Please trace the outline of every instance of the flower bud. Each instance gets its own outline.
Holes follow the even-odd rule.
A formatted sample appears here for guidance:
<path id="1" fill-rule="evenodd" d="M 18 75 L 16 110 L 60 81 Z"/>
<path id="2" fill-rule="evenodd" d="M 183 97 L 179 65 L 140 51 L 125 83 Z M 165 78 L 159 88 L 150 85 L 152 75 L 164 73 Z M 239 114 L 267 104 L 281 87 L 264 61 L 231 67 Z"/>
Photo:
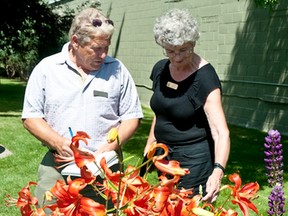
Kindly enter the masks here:
<path id="1" fill-rule="evenodd" d="M 118 136 L 118 130 L 115 128 L 111 128 L 108 134 L 107 138 L 107 142 L 110 143 L 114 142 L 117 138 Z"/>

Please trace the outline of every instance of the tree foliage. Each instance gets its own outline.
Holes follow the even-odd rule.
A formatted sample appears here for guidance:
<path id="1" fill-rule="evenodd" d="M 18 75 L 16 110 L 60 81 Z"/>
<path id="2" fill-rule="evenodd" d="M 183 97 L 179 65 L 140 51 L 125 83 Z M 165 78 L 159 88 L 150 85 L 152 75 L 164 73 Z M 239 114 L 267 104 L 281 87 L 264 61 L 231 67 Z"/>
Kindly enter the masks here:
<path id="1" fill-rule="evenodd" d="M 75 13 L 87 6 L 99 7 L 101 3 L 93 3 L 85 2 L 75 10 L 70 9 L 66 7 L 60 6 L 50 5 L 42 0 L 2 0 L 0 10 L 0 69 L 1 67 L 0 75 L 5 75 L 9 77 L 18 76 L 24 79 L 28 78 L 30 72 L 35 65 L 44 57 L 59 51 L 63 43 L 67 41 L 67 33 L 70 27 L 72 18 L 74 17 Z M 61 10 L 61 14 L 56 12 Z"/>
<path id="2" fill-rule="evenodd" d="M 0 43 L 1 50 L 0 53 L 1 67 L 3 67 L 9 76 L 13 76 L 18 73 L 18 75 L 24 76 L 30 68 L 38 59 L 55 50 L 52 49 L 57 46 L 57 38 L 62 35 L 62 34 L 59 28 L 58 16 L 52 12 L 52 9 L 46 4 L 40 1 L 32 0 L 27 0 L 23 1 L 19 0 L 2 0 L 2 6 L 0 10 L 1 23 L 0 24 L 0 34 L 1 38 Z"/>
<path id="3" fill-rule="evenodd" d="M 257 6 L 260 6 L 265 8 L 269 8 L 271 9 L 276 6 L 279 2 L 279 0 L 254 0 Z"/>

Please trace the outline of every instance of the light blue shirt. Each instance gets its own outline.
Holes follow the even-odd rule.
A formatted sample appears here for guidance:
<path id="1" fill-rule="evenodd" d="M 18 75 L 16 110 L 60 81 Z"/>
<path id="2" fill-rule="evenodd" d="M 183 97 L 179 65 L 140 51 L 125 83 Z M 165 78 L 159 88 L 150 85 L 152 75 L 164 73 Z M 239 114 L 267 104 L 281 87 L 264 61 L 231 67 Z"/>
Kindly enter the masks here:
<path id="1" fill-rule="evenodd" d="M 22 115 L 22 118 L 44 118 L 51 127 L 63 137 L 71 138 L 68 128 L 71 127 L 74 134 L 78 131 L 84 131 L 92 138 L 88 140 L 90 150 L 94 151 L 106 142 L 107 134 L 111 128 L 119 126 L 121 121 L 136 118 L 142 118 L 143 116 L 141 105 L 133 79 L 129 72 L 122 62 L 117 59 L 107 56 L 99 70 L 91 72 L 84 81 L 81 76 L 77 71 L 73 63 L 69 60 L 68 49 L 68 44 L 64 44 L 61 52 L 43 59 L 34 69 L 30 75 L 26 89 Z"/>

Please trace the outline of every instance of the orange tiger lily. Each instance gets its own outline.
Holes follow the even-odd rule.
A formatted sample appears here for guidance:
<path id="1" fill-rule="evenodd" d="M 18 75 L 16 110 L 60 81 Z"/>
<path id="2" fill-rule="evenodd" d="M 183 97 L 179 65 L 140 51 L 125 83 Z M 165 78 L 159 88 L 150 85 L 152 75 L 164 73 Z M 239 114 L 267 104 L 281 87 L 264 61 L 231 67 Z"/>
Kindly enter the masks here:
<path id="1" fill-rule="evenodd" d="M 67 162 L 63 165 L 54 167 L 57 169 L 61 168 L 70 164 L 71 163 L 75 162 L 75 163 L 80 169 L 81 176 L 84 180 L 85 178 L 86 183 L 91 184 L 95 181 L 96 177 L 89 170 L 86 166 L 86 164 L 96 161 L 94 155 L 86 150 L 83 150 L 79 149 L 79 141 L 82 140 L 85 144 L 89 144 L 88 143 L 86 139 L 90 138 L 88 134 L 84 132 L 80 131 L 79 130 L 73 138 L 72 139 L 72 143 L 71 141 L 70 147 L 73 152 L 74 156 L 70 157 L 67 157 L 56 154 L 54 154 L 55 160 L 57 162 Z"/>
<path id="2" fill-rule="evenodd" d="M 8 195 L 7 194 L 8 200 L 5 200 L 6 204 L 6 206 L 16 205 L 19 208 L 22 215 L 23 216 L 29 216 L 33 214 L 33 209 L 32 211 L 31 205 L 37 206 L 38 204 L 38 200 L 37 198 L 32 196 L 30 190 L 30 186 L 33 185 L 37 185 L 37 183 L 35 182 L 29 182 L 28 185 L 23 188 L 22 189 L 18 194 L 18 199 L 15 199 Z"/>
<path id="3" fill-rule="evenodd" d="M 96 176 L 94 176 L 92 172 L 85 166 L 87 165 L 85 165 L 81 168 L 80 169 L 80 174 L 82 179 L 84 179 L 87 184 L 91 184 L 96 180 Z"/>
<path id="4" fill-rule="evenodd" d="M 78 131 L 74 137 L 72 139 L 72 143 L 70 144 L 70 148 L 71 148 L 74 154 L 74 159 L 76 164 L 80 169 L 85 165 L 90 162 L 96 161 L 94 155 L 86 150 L 81 150 L 79 147 L 79 142 L 80 140 L 84 142 L 87 146 L 88 143 L 86 139 L 91 137 L 86 133 L 82 131 Z"/>
<path id="5" fill-rule="evenodd" d="M 177 176 L 183 176 L 190 173 L 189 169 L 185 168 L 181 168 L 179 162 L 174 160 L 169 161 L 164 159 L 168 154 L 168 148 L 165 144 L 161 143 L 153 143 L 150 148 L 147 154 L 147 158 L 150 159 L 152 158 L 152 160 L 157 169 L 161 171 L 162 173 Z M 164 151 L 163 155 L 158 156 L 154 156 L 155 152 L 156 152 L 156 148 L 162 148 Z"/>
<path id="6" fill-rule="evenodd" d="M 241 188 L 242 182 L 240 176 L 236 173 L 233 174 L 229 175 L 228 178 L 230 181 L 235 183 L 235 186 L 227 185 L 223 186 L 220 190 L 222 190 L 227 188 L 232 189 L 231 194 L 234 198 L 231 202 L 234 204 L 238 204 L 240 208 L 244 215 L 244 216 L 248 216 L 249 214 L 249 208 L 253 210 L 256 213 L 258 213 L 258 209 L 255 206 L 250 200 L 253 198 L 260 188 L 258 183 L 257 182 L 253 182 L 246 184 Z"/>
<path id="7" fill-rule="evenodd" d="M 161 213 L 165 207 L 168 200 L 169 196 L 171 192 L 169 188 L 166 186 L 160 186 L 153 189 L 153 195 L 152 193 L 153 198 L 153 202 L 152 211 L 153 211 L 155 215 Z"/>
<path id="8" fill-rule="evenodd" d="M 238 213 L 235 211 L 231 209 L 228 209 L 226 212 L 226 210 L 222 208 L 221 211 L 221 213 L 217 213 L 217 215 L 222 216 L 238 216 Z"/>
<path id="9" fill-rule="evenodd" d="M 94 162 L 95 160 L 95 159 L 94 155 L 86 150 L 87 151 L 83 150 L 82 150 L 77 147 L 73 145 L 71 145 L 71 148 L 74 154 L 74 159 L 77 166 L 81 169 L 85 165 L 91 162 Z"/>
<path id="10" fill-rule="evenodd" d="M 36 208 L 35 214 L 34 212 L 33 216 L 46 216 L 46 213 L 45 213 L 43 208 L 39 208 L 37 210 Z"/>
<path id="11" fill-rule="evenodd" d="M 151 215 L 153 214 L 149 214 L 149 206 L 150 194 L 144 193 L 144 196 L 140 196 L 140 200 L 138 196 L 138 200 L 136 195 L 132 201 L 131 199 L 129 203 L 127 203 L 127 204 L 123 210 L 123 213 L 127 216 L 140 216 Z"/>
<path id="12" fill-rule="evenodd" d="M 175 186 L 178 181 L 179 181 L 180 177 L 181 176 L 176 176 L 177 178 L 174 177 L 171 182 L 166 176 L 163 176 L 163 175 L 158 178 L 161 180 L 161 187 L 154 189 L 154 207 L 154 213 L 158 213 L 155 210 L 156 209 L 162 209 L 160 213 L 161 216 L 166 216 L 164 215 L 171 216 L 169 215 L 178 216 L 183 216 L 188 215 L 193 216 L 191 209 L 193 207 L 197 204 L 197 207 L 199 203 L 200 202 L 196 203 L 196 195 L 195 197 L 191 199 L 190 197 L 192 193 L 192 190 L 181 188 L 183 189 L 177 189 Z"/>
<path id="13" fill-rule="evenodd" d="M 180 190 L 175 190 L 166 186 L 162 186 L 155 188 L 153 191 L 153 204 L 152 209 L 153 215 L 168 216 L 183 216 L 188 215 L 193 216 L 192 212 L 185 208 L 187 204 L 195 201 L 190 199 L 192 198 L 188 198 L 186 192 L 185 194 L 185 189 L 184 191 Z"/>
<path id="14" fill-rule="evenodd" d="M 118 197 L 121 198 L 121 203 L 120 207 L 125 205 L 132 201 L 136 201 L 135 197 L 138 195 L 142 195 L 137 198 L 147 200 L 147 197 L 144 198 L 143 195 L 150 187 L 148 182 L 144 179 L 142 179 L 138 174 L 140 171 L 131 166 L 128 166 L 125 172 L 126 173 L 116 172 L 113 173 L 107 165 L 105 158 L 101 158 L 100 165 L 104 172 L 106 177 L 103 182 L 104 192 L 106 196 L 111 196 L 114 204 L 117 204 L 117 202 L 120 202 L 119 200 L 117 201 Z"/>
<path id="15" fill-rule="evenodd" d="M 68 177 L 67 181 L 69 185 L 66 185 L 64 181 L 58 180 L 54 186 L 50 191 L 57 199 L 58 211 L 62 213 L 66 216 L 90 215 L 97 216 L 102 216 L 106 215 L 106 210 L 104 205 L 97 203 L 91 199 L 82 196 L 80 193 L 81 190 L 86 187 L 85 179 L 79 178 L 72 180 Z"/>
<path id="16" fill-rule="evenodd" d="M 198 215 L 196 213 L 197 211 L 201 211 L 199 205 L 201 201 L 202 197 L 201 195 L 197 195 L 193 196 L 188 202 L 186 202 L 182 209 L 181 214 L 183 216 L 189 215 L 190 216 L 194 216 Z"/>
<path id="17" fill-rule="evenodd" d="M 88 139 L 86 138 L 90 139 L 90 136 L 85 132 L 81 131 L 77 131 L 75 136 L 72 137 L 72 141 L 71 145 L 75 145 L 78 149 L 79 145 L 79 141 L 81 140 L 87 145 L 88 143 L 86 139 Z"/>
<path id="18" fill-rule="evenodd" d="M 72 137 L 72 141 L 70 145 L 70 147 L 73 152 L 74 156 L 68 157 L 57 154 L 58 153 L 54 154 L 55 160 L 58 163 L 66 163 L 60 166 L 56 166 L 55 168 L 58 169 L 68 165 L 74 162 L 76 163 L 76 164 L 80 169 L 85 165 L 90 162 L 96 161 L 94 155 L 86 150 L 83 150 L 79 149 L 79 142 L 80 140 L 84 142 L 87 146 L 88 143 L 86 139 L 91 137 L 86 133 L 82 131 L 78 131 L 75 136 Z"/>

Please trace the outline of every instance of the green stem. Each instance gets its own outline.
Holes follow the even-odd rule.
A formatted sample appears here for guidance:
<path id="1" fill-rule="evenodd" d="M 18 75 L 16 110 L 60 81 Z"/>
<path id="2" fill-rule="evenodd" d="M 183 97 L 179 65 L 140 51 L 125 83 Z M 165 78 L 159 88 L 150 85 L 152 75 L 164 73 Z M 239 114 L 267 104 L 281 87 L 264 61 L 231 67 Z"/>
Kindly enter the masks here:
<path id="1" fill-rule="evenodd" d="M 118 150 L 117 148 L 119 163 L 119 168 L 120 172 L 121 173 L 123 173 L 123 166 L 124 168 L 123 161 L 123 154 L 122 152 L 120 140 L 118 135 L 117 134 L 117 138 Z M 118 216 L 120 212 L 119 205 L 120 207 L 120 193 L 121 187 L 122 177 L 120 173 L 119 177 L 120 178 L 118 188 L 117 199 L 116 216 Z"/>

